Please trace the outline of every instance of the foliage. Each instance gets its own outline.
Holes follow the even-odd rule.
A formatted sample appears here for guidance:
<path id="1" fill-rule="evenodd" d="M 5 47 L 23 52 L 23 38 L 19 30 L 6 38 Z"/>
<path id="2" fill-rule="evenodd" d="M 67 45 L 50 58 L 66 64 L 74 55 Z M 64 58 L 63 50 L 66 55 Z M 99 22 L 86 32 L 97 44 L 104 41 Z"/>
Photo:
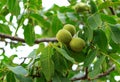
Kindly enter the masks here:
<path id="1" fill-rule="evenodd" d="M 0 42 L 5 42 L 6 44 L 10 44 L 11 48 L 16 48 L 19 46 L 27 45 L 31 46 L 35 45 L 35 40 L 43 38 L 50 38 L 55 37 L 57 32 L 62 29 L 65 24 L 71 24 L 75 26 L 77 31 L 76 36 L 77 36 L 85 40 L 86 44 L 85 48 L 80 52 L 75 52 L 61 42 L 49 42 L 46 47 L 44 43 L 38 43 L 39 47 L 31 52 L 24 60 L 30 59 L 29 63 L 24 63 L 24 61 L 20 64 L 13 63 L 14 58 L 19 57 L 14 54 L 8 58 L 6 55 L 3 47 L 0 48 L 3 52 L 0 56 L 3 57 L 0 61 L 0 82 L 67 82 L 79 80 L 85 81 L 85 82 L 90 80 L 96 82 L 100 81 L 100 82 L 109 80 L 111 82 L 116 82 L 115 77 L 116 75 L 120 76 L 120 23 L 120 1 L 118 0 L 80 0 L 89 6 L 89 10 L 80 12 L 76 12 L 74 8 L 75 4 L 77 4 L 77 0 L 68 0 L 70 4 L 69 6 L 59 6 L 55 4 L 49 9 L 45 10 L 42 6 L 42 0 L 0 0 L 0 34 L 4 34 L 8 35 L 12 37 L 18 37 L 17 33 L 18 33 L 19 29 L 23 29 L 24 33 L 23 33 L 26 44 L 20 43 L 18 39 L 15 43 L 13 41 L 9 42 L 6 41 L 6 38 L 1 37 Z M 37 25 L 42 29 L 42 34 L 36 34 L 35 29 Z M 73 71 L 72 67 L 77 64 L 77 68 Z M 10 20 L 7 20 L 5 16 L 10 15 Z M 19 7 L 21 2 L 23 4 L 24 8 Z M 27 24 L 24 24 L 25 20 L 29 20 Z M 13 22 L 16 17 L 16 26 Z M 11 30 L 13 27 L 14 31 Z M 20 11 L 23 9 L 23 12 Z"/>

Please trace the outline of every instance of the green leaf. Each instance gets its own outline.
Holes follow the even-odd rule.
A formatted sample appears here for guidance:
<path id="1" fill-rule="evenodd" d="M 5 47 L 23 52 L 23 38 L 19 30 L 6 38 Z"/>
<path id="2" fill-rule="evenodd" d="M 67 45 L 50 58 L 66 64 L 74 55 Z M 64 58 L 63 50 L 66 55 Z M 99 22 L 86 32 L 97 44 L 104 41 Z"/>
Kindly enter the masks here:
<path id="1" fill-rule="evenodd" d="M 42 50 L 43 52 L 43 50 L 45 46 L 45 44 L 43 43 L 39 43 L 39 48 L 37 50 L 36 54 L 39 54 Z"/>
<path id="2" fill-rule="evenodd" d="M 105 9 L 111 6 L 117 6 L 118 5 L 119 7 L 120 3 L 120 2 L 116 2 L 108 1 L 103 2 L 105 3 L 100 4 L 98 8 L 100 9 L 98 10 L 103 9 Z"/>
<path id="3" fill-rule="evenodd" d="M 110 25 L 110 30 L 112 39 L 116 44 L 120 44 L 120 34 L 119 36 L 120 32 L 120 25 Z"/>
<path id="4" fill-rule="evenodd" d="M 84 27 L 83 30 L 84 28 L 84 36 L 90 43 L 92 41 L 93 37 L 93 30 L 92 29 L 88 27 Z"/>
<path id="5" fill-rule="evenodd" d="M 90 71 L 88 75 L 91 79 L 96 77 L 96 75 L 98 75 L 101 70 L 100 69 L 101 64 L 104 62 L 106 56 L 102 55 L 101 56 L 97 61 L 96 61 L 94 65 L 94 68 L 91 72 Z"/>
<path id="6" fill-rule="evenodd" d="M 36 14 L 30 14 L 30 17 L 37 21 L 40 26 L 44 28 L 49 28 L 50 27 L 50 23 L 46 20 L 40 15 Z"/>
<path id="7" fill-rule="evenodd" d="M 59 30 L 62 28 L 62 24 L 59 18 L 57 17 L 59 16 L 54 15 L 52 20 L 52 24 L 51 28 L 52 26 L 52 31 L 53 35 L 57 35 L 56 34 L 58 31 Z"/>
<path id="8" fill-rule="evenodd" d="M 12 33 L 7 25 L 1 24 L 0 25 L 0 33 L 3 33 L 11 35 L 11 33 Z"/>
<path id="9" fill-rule="evenodd" d="M 45 78 L 43 77 L 36 77 L 35 79 L 34 77 L 34 82 L 46 82 Z"/>
<path id="10" fill-rule="evenodd" d="M 113 40 L 109 40 L 111 41 L 109 42 L 111 47 L 112 47 L 112 51 L 115 52 L 116 52 L 120 53 L 120 45 L 116 44 Z"/>
<path id="11" fill-rule="evenodd" d="M 38 10 L 42 8 L 42 0 L 30 0 L 29 3 L 29 7 L 32 11 L 36 12 L 36 10 Z"/>
<path id="12" fill-rule="evenodd" d="M 93 71 L 89 72 L 88 76 L 90 77 L 88 78 L 92 78 L 90 79 L 95 78 L 95 76 L 99 74 L 100 70 L 100 68 L 96 68 L 98 69 L 94 69 Z"/>
<path id="13" fill-rule="evenodd" d="M 31 78 L 30 77 L 26 77 L 19 75 L 15 75 L 17 79 L 21 82 L 33 82 Z"/>
<path id="14" fill-rule="evenodd" d="M 6 77 L 6 81 L 9 82 L 16 82 L 14 74 L 15 73 L 9 72 Z"/>
<path id="15" fill-rule="evenodd" d="M 87 19 L 88 24 L 91 29 L 96 29 L 96 28 L 101 26 L 102 22 L 102 21 L 99 14 L 97 13 L 93 14 L 92 16 L 88 17 L 88 21 Z"/>
<path id="16" fill-rule="evenodd" d="M 32 25 L 28 24 L 27 26 L 24 26 L 24 34 L 25 42 L 30 46 L 32 46 L 33 45 L 35 40 L 35 36 L 34 27 Z"/>
<path id="17" fill-rule="evenodd" d="M 117 22 L 114 18 L 114 17 L 108 15 L 102 14 L 101 15 L 101 19 L 104 21 L 112 24 L 116 24 Z"/>
<path id="18" fill-rule="evenodd" d="M 67 78 L 65 78 L 57 74 L 55 74 L 53 78 L 53 82 L 72 82 Z"/>
<path id="19" fill-rule="evenodd" d="M 70 54 L 69 52 L 70 57 L 74 58 L 75 61 L 81 63 L 79 62 L 83 62 L 85 60 L 86 56 L 84 52 L 79 52 L 81 53 L 70 51 L 69 49 Z M 67 52 L 68 52 L 68 51 L 67 50 Z"/>
<path id="20" fill-rule="evenodd" d="M 20 75 L 24 76 L 28 74 L 28 71 L 24 68 L 22 66 L 10 67 L 12 66 L 7 66 L 9 70 L 10 70 L 14 73 L 18 75 Z"/>
<path id="21" fill-rule="evenodd" d="M 6 4 L 7 0 L 0 0 L 0 10 L 2 10 L 4 5 Z"/>
<path id="22" fill-rule="evenodd" d="M 54 47 L 60 54 L 68 60 L 72 62 L 73 63 L 77 62 L 73 59 L 75 58 L 70 57 L 67 52 L 63 49 L 62 48 Z"/>
<path id="23" fill-rule="evenodd" d="M 104 3 L 100 4 L 98 8 L 100 9 L 109 8 L 107 7 L 112 6 L 112 2 L 110 1 L 105 1 Z"/>
<path id="24" fill-rule="evenodd" d="M 116 53 L 117 54 L 109 54 L 111 58 L 112 57 L 116 62 L 120 63 L 120 55 Z"/>
<path id="25" fill-rule="evenodd" d="M 28 56 L 28 58 L 35 58 L 36 56 L 36 51 L 38 50 L 34 49 Z"/>
<path id="26" fill-rule="evenodd" d="M 11 11 L 15 8 L 14 7 L 16 0 L 8 0 L 8 5 L 9 11 Z"/>
<path id="27" fill-rule="evenodd" d="M 44 48 L 44 50 L 43 50 L 41 55 L 40 58 L 42 71 L 47 81 L 50 81 L 52 76 L 53 76 L 54 72 L 54 63 L 52 59 L 51 58 L 52 54 L 53 56 L 53 50 L 51 46 L 46 46 L 48 47 Z"/>
<path id="28" fill-rule="evenodd" d="M 7 5 L 9 9 L 10 12 L 14 15 L 18 16 L 20 13 L 19 1 L 17 0 L 7 0 Z"/>
<path id="29" fill-rule="evenodd" d="M 67 78 L 61 78 L 61 82 L 72 82 Z"/>
<path id="30" fill-rule="evenodd" d="M 102 71 L 105 72 L 108 68 L 108 61 L 105 59 L 103 62 L 102 67 Z"/>
<path id="31" fill-rule="evenodd" d="M 105 56 L 106 56 L 112 60 L 116 65 L 117 70 L 120 75 L 120 58 L 119 54 L 111 54 L 109 55 L 102 52 L 100 53 L 103 54 Z"/>
<path id="32" fill-rule="evenodd" d="M 61 73 L 64 73 L 67 69 L 67 60 L 66 62 L 65 58 L 62 58 L 64 57 L 59 54 L 61 53 L 55 52 L 53 56 L 52 56 L 54 63 L 55 67 L 55 71 L 56 70 Z M 60 68 L 60 69 L 59 70 L 59 68 Z"/>
<path id="33" fill-rule="evenodd" d="M 90 50 L 87 55 L 85 60 L 84 61 L 84 66 L 89 66 L 93 61 L 96 56 L 97 52 L 97 50 Z"/>
<path id="34" fill-rule="evenodd" d="M 120 63 L 117 61 L 120 57 L 119 57 L 115 54 L 111 54 L 109 55 L 102 52 L 100 53 L 103 54 L 103 55 L 108 57 L 116 64 L 120 67 Z M 118 58 L 117 59 L 117 57 L 118 57 Z"/>
<path id="35" fill-rule="evenodd" d="M 1 19 L 4 23 L 6 21 L 5 17 L 2 15 L 0 15 L 0 21 Z"/>
<path id="36" fill-rule="evenodd" d="M 16 29 L 15 35 L 16 35 L 18 30 L 19 30 L 20 26 L 23 25 L 24 21 L 27 16 L 22 14 L 20 18 L 17 20 L 18 26 Z"/>
<path id="37" fill-rule="evenodd" d="M 98 10 L 96 5 L 94 1 L 92 0 L 90 0 L 91 11 L 92 13 L 96 13 Z"/>
<path id="38" fill-rule="evenodd" d="M 60 78 L 56 73 L 53 78 L 53 82 L 62 82 Z"/>
<path id="39" fill-rule="evenodd" d="M 98 29 L 94 31 L 94 41 L 102 51 L 103 51 L 107 50 L 108 44 L 107 38 L 104 31 L 100 29 Z"/>

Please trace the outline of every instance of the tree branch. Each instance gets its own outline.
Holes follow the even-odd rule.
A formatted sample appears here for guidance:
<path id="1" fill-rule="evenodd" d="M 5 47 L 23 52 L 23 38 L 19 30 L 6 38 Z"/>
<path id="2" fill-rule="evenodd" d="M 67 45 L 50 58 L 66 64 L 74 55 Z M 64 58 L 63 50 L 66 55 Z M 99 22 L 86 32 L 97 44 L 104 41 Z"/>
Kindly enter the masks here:
<path id="1" fill-rule="evenodd" d="M 88 77 L 88 72 L 89 74 L 88 69 L 89 68 L 86 68 L 85 73 L 85 75 L 81 77 L 77 78 L 75 78 L 71 79 L 71 82 L 78 80 L 92 80 L 97 79 L 110 74 L 110 71 L 111 73 L 114 69 L 115 71 L 115 65 L 113 65 L 113 66 L 109 68 L 106 72 L 98 74 L 95 78 L 91 79 Z"/>
<path id="2" fill-rule="evenodd" d="M 0 33 L 0 37 L 2 38 L 6 38 L 10 39 L 14 41 L 18 41 L 24 43 L 25 43 L 25 40 L 21 38 L 14 36 L 7 35 L 2 33 Z M 44 38 L 40 39 L 36 39 L 34 43 L 37 44 L 39 44 L 41 42 L 57 42 L 56 38 Z"/>
<path id="3" fill-rule="evenodd" d="M 107 70 L 107 71 L 96 76 L 94 79 L 97 79 L 110 74 L 110 71 L 111 73 L 114 69 L 115 71 L 115 65 L 114 65 Z"/>

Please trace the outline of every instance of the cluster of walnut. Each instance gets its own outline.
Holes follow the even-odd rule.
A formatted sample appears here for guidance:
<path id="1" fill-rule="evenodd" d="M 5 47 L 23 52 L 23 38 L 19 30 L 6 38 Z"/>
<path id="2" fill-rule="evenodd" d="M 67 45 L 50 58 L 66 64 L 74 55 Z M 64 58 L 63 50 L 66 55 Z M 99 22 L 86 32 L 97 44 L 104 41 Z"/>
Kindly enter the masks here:
<path id="1" fill-rule="evenodd" d="M 76 30 L 75 26 L 70 24 L 67 24 L 63 26 L 63 29 L 60 29 L 56 35 L 56 37 L 58 41 L 63 43 L 67 45 L 68 46 L 69 45 L 71 49 L 72 50 L 76 52 L 80 52 L 85 46 L 85 41 L 81 38 L 73 36 L 76 34 Z"/>

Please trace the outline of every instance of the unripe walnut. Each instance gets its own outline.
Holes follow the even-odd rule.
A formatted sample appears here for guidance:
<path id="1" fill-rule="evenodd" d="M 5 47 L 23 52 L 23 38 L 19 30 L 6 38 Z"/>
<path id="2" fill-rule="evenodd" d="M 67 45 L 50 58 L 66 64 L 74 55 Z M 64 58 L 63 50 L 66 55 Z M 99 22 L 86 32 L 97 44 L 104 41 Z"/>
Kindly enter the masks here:
<path id="1" fill-rule="evenodd" d="M 60 29 L 56 35 L 57 40 L 60 42 L 61 42 L 65 44 L 69 44 L 70 40 L 71 42 L 72 37 L 71 33 L 68 31 L 64 29 L 61 29 L 61 31 Z"/>
<path id="2" fill-rule="evenodd" d="M 76 52 L 80 52 L 85 46 L 85 41 L 83 39 L 79 38 L 71 38 L 73 39 L 69 42 L 71 43 L 69 44 L 71 49 Z"/>
<path id="3" fill-rule="evenodd" d="M 67 25 L 63 25 L 65 26 L 62 28 L 67 30 L 71 33 L 72 37 L 76 32 L 76 29 L 74 25 L 70 24 L 65 24 Z"/>
<path id="4" fill-rule="evenodd" d="M 78 12 L 88 11 L 89 10 L 89 6 L 87 4 L 80 2 L 79 3 L 75 5 L 75 11 Z"/>

